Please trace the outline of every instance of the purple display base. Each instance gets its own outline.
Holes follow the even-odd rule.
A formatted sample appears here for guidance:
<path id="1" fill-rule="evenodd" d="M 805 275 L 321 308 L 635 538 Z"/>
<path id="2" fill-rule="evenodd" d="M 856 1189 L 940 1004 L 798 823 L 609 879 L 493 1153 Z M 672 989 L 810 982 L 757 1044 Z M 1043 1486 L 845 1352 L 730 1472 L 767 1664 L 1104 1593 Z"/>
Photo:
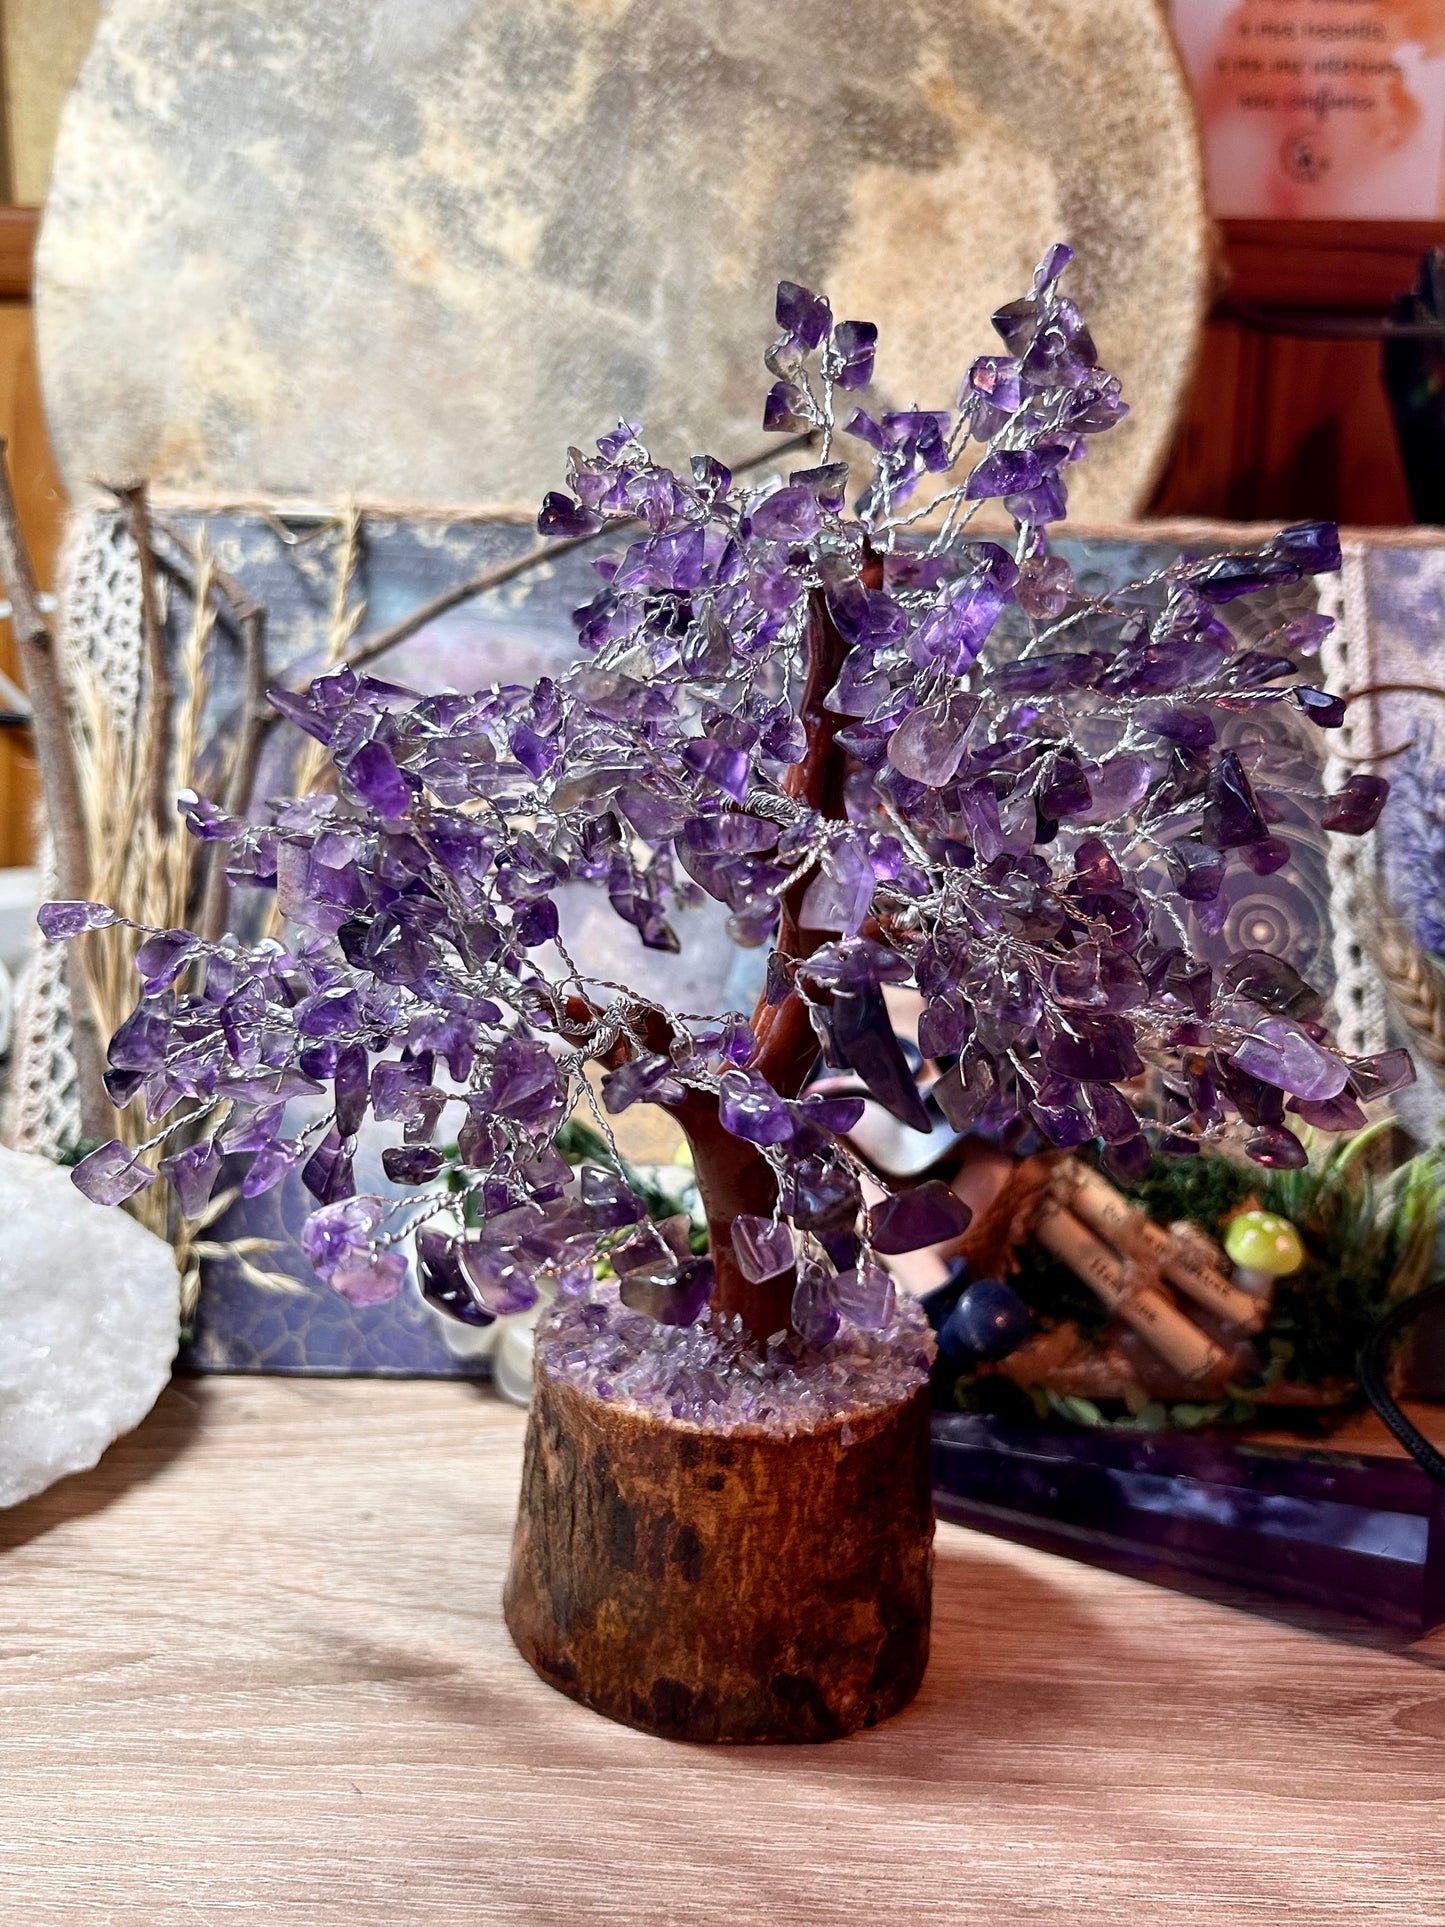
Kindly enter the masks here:
<path id="1" fill-rule="evenodd" d="M 1191 1435 L 1141 1435 L 1011 1426 L 976 1414 L 934 1413 L 933 1472 L 937 1512 L 944 1519 L 1183 1590 L 1198 1591 L 1202 1580 L 1257 1595 L 1294 1600 L 1419 1634 L 1445 1621 L 1445 1494 L 1412 1461 L 1311 1447 L 1294 1448 Z"/>

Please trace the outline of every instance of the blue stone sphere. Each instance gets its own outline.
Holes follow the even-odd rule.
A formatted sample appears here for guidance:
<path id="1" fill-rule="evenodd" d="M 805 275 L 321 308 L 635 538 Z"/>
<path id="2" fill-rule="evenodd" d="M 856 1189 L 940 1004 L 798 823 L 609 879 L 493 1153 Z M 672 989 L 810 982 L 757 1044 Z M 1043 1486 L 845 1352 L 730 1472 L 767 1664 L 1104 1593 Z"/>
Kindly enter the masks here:
<path id="1" fill-rule="evenodd" d="M 1027 1306 L 1014 1290 L 997 1279 L 981 1279 L 967 1287 L 939 1331 L 937 1340 L 940 1352 L 949 1359 L 961 1362 L 971 1358 L 987 1361 L 998 1361 L 1016 1349 L 1029 1334 L 1031 1321 Z"/>

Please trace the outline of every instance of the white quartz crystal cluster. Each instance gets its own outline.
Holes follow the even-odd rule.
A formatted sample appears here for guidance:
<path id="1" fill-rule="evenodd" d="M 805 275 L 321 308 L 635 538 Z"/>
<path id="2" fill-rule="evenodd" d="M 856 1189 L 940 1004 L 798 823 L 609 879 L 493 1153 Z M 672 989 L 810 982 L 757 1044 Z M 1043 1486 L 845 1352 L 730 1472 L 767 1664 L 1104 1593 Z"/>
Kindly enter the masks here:
<path id="1" fill-rule="evenodd" d="M 72 1186 L 69 1172 L 41 1157 L 0 1149 L 0 1506 L 13 1505 L 68 1474 L 93 1466 L 110 1443 L 142 1420 L 168 1379 L 178 1340 L 179 1280 L 172 1247 L 123 1213 L 91 1204 Z"/>

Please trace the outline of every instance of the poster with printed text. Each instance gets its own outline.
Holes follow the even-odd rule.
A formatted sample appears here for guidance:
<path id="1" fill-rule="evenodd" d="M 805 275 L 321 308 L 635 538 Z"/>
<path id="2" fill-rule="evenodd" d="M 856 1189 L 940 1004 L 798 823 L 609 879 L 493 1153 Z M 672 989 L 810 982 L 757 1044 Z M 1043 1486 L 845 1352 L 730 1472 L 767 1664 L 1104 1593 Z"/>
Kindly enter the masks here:
<path id="1" fill-rule="evenodd" d="M 1199 113 L 1212 210 L 1216 216 L 1270 218 L 1431 219 L 1442 213 L 1442 172 L 1445 168 L 1445 0 L 1172 0 L 1171 19 Z"/>

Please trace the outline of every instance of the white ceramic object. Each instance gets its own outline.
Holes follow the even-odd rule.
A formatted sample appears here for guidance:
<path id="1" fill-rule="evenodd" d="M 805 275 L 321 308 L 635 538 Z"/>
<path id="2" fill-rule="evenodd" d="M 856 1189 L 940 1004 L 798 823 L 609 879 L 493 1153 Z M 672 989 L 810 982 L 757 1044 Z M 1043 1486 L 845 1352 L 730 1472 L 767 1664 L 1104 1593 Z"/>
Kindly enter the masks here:
<path id="1" fill-rule="evenodd" d="M 503 1317 L 483 1329 L 469 1326 L 438 1312 L 433 1313 L 447 1349 L 460 1360 L 488 1359 L 491 1363 L 493 1384 L 502 1397 L 523 1408 L 530 1404 L 535 1327 L 555 1294 L 544 1286 L 535 1305 L 527 1311 Z"/>
<path id="2" fill-rule="evenodd" d="M 167 1382 L 178 1341 L 179 1280 L 171 1247 L 121 1211 L 92 1204 L 74 1188 L 68 1171 L 39 1156 L 0 1149 L 0 1455 L 0 1506 L 9 1506 L 44 1489 L 62 1476 L 92 1467 L 112 1440 L 139 1424 Z"/>

